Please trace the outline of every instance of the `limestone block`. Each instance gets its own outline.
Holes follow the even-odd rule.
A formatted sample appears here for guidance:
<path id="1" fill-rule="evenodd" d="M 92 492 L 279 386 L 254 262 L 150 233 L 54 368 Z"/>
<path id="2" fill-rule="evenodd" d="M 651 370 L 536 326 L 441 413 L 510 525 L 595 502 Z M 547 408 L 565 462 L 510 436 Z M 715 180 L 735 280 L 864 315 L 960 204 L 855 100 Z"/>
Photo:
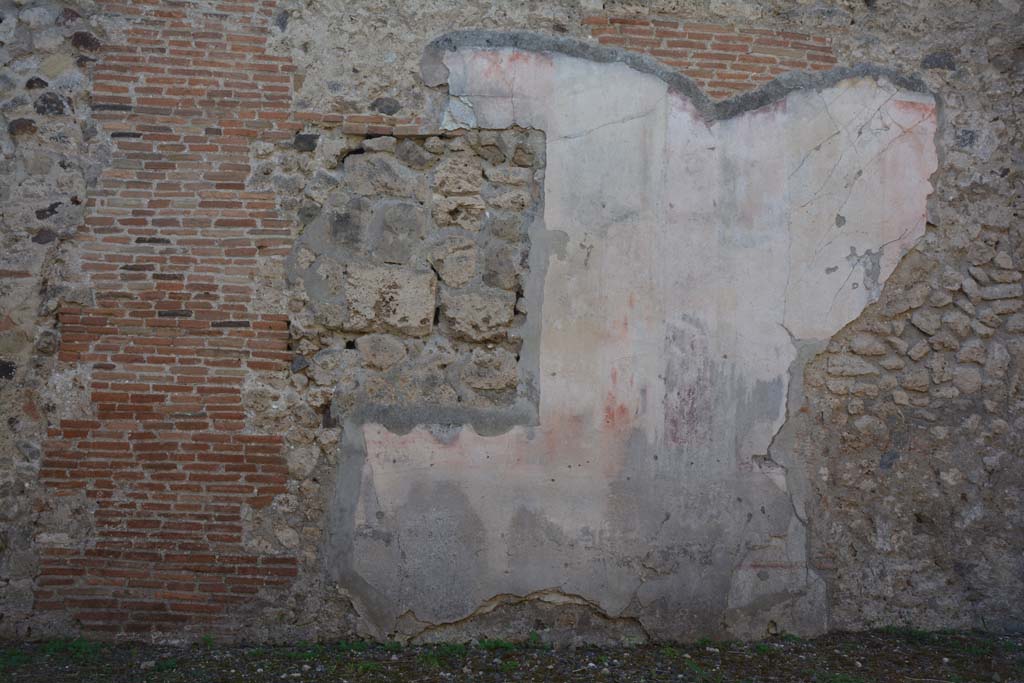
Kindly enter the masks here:
<path id="1" fill-rule="evenodd" d="M 516 295 L 512 292 L 484 287 L 476 289 L 468 290 L 443 291 L 441 296 L 442 314 L 450 326 L 455 336 L 473 341 L 482 341 L 501 338 L 506 335 L 508 325 L 513 321 Z"/>
<path id="2" fill-rule="evenodd" d="M 513 354 L 505 349 L 498 348 L 493 350 L 479 349 L 474 349 L 471 361 L 462 371 L 461 378 L 465 384 L 475 389 L 489 390 L 506 388 L 515 386 L 517 381 L 517 359 Z"/>
<path id="3" fill-rule="evenodd" d="M 475 194 L 480 192 L 483 181 L 483 167 L 480 158 L 468 152 L 447 155 L 434 168 L 434 185 L 437 191 L 445 196 Z"/>
<path id="4" fill-rule="evenodd" d="M 424 272 L 401 267 L 349 264 L 346 271 L 346 293 L 348 308 L 348 317 L 346 328 L 352 331 L 386 331 L 415 336 L 422 336 L 430 333 L 434 316 L 436 279 L 432 272 Z"/>
<path id="5" fill-rule="evenodd" d="M 454 235 L 446 238 L 441 242 L 432 247 L 428 253 L 428 259 L 446 285 L 457 288 L 466 285 L 476 276 L 478 268 L 478 251 L 475 242 L 467 237 Z"/>
<path id="6" fill-rule="evenodd" d="M 437 225 L 443 227 L 452 226 L 475 232 L 480 230 L 482 221 L 487 207 L 479 196 L 468 196 L 446 197 L 435 195 L 433 204 L 432 217 Z"/>

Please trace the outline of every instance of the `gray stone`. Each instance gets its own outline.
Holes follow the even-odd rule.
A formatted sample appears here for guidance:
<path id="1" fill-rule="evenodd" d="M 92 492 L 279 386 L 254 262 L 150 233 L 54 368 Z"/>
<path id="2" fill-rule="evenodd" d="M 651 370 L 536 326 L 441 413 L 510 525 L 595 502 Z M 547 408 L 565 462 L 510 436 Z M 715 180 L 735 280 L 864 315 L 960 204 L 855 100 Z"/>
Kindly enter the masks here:
<path id="1" fill-rule="evenodd" d="M 1005 331 L 1012 333 L 1019 333 L 1024 332 L 1024 314 L 1018 313 L 1007 317 Z"/>
<path id="2" fill-rule="evenodd" d="M 1024 296 L 1024 288 L 1019 284 L 1001 284 L 981 288 L 980 293 L 981 298 L 985 300 L 1008 299 Z"/>
<path id="3" fill-rule="evenodd" d="M 298 133 L 294 136 L 293 145 L 296 151 L 305 152 L 311 152 L 316 149 L 320 136 L 317 134 L 310 134 Z"/>
<path id="4" fill-rule="evenodd" d="M 951 330 L 958 336 L 962 338 L 967 336 L 970 332 L 970 324 L 971 320 L 968 316 L 961 312 L 956 310 L 952 310 L 942 314 L 942 323 Z"/>
<path id="5" fill-rule="evenodd" d="M 992 378 L 1001 379 L 1005 377 L 1009 368 L 1011 360 L 1010 354 L 1005 346 L 998 342 L 992 342 L 988 348 L 984 364 L 985 374 Z"/>
<path id="6" fill-rule="evenodd" d="M 911 319 L 911 323 L 925 334 L 929 335 L 933 335 L 937 333 L 941 326 L 941 317 L 939 313 L 928 309 L 919 309 L 912 314 Z"/>
<path id="7" fill-rule="evenodd" d="M 362 148 L 368 152 L 377 152 L 392 153 L 396 150 L 397 141 L 395 137 L 391 136 L 380 136 L 363 139 Z"/>
<path id="8" fill-rule="evenodd" d="M 488 244 L 485 254 L 485 266 L 483 280 L 485 284 L 502 289 L 511 290 L 516 290 L 519 284 L 519 274 L 523 270 L 522 255 L 519 249 L 510 244 L 502 242 Z"/>
<path id="9" fill-rule="evenodd" d="M 401 362 L 406 356 L 407 351 L 404 343 L 398 338 L 390 335 L 380 334 L 369 334 L 356 339 L 356 347 L 363 355 L 364 360 L 368 366 L 381 370 L 387 370 Z"/>
<path id="10" fill-rule="evenodd" d="M 936 384 L 940 384 L 951 381 L 953 377 L 952 371 L 953 369 L 953 364 L 945 354 L 937 353 L 931 356 L 924 364 L 931 370 L 931 379 Z"/>
<path id="11" fill-rule="evenodd" d="M 931 349 L 927 341 L 921 340 L 914 345 L 908 352 L 909 357 L 914 361 L 918 361 L 929 353 Z"/>
<path id="12" fill-rule="evenodd" d="M 371 205 L 369 201 L 357 197 L 349 201 L 344 209 L 329 212 L 324 218 L 327 223 L 328 234 L 332 245 L 351 252 L 361 251 L 366 247 L 368 226 L 371 216 Z"/>
<path id="13" fill-rule="evenodd" d="M 348 155 L 343 162 L 345 187 L 360 195 L 377 197 L 424 198 L 426 191 L 426 182 L 424 178 L 407 168 L 391 155 L 377 153 Z"/>
<path id="14" fill-rule="evenodd" d="M 956 69 L 955 59 L 951 53 L 947 51 L 940 51 L 928 54 L 921 60 L 921 67 L 925 69 L 930 69 L 947 70 L 951 71 Z"/>
<path id="15" fill-rule="evenodd" d="M 380 97 L 371 102 L 371 109 L 372 109 L 388 116 L 394 115 L 400 111 L 402 107 L 398 100 L 390 97 Z"/>
<path id="16" fill-rule="evenodd" d="M 928 342 L 932 349 L 938 351 L 954 351 L 958 350 L 960 346 L 958 338 L 950 332 L 945 330 L 929 338 Z"/>
<path id="17" fill-rule="evenodd" d="M 288 451 L 286 456 L 289 473 L 293 478 L 301 480 L 310 476 L 315 468 L 319 457 L 316 447 L 305 446 L 303 447 L 293 448 Z"/>
<path id="18" fill-rule="evenodd" d="M 523 237 L 525 229 L 523 215 L 517 212 L 488 211 L 482 228 L 494 237 L 512 242 L 520 241 Z"/>
<path id="19" fill-rule="evenodd" d="M 985 346 L 978 339 L 971 339 L 962 346 L 957 355 L 957 362 L 968 362 L 982 364 L 985 362 L 986 352 Z"/>
<path id="20" fill-rule="evenodd" d="M 963 394 L 968 395 L 973 394 L 980 390 L 982 385 L 982 379 L 980 371 L 976 368 L 968 366 L 959 366 L 953 370 L 952 384 Z"/>
<path id="21" fill-rule="evenodd" d="M 437 157 L 427 151 L 423 147 L 408 139 L 404 139 L 396 146 L 396 156 L 405 164 L 411 168 L 419 170 L 427 169 L 437 161 Z"/>
<path id="22" fill-rule="evenodd" d="M 924 392 L 928 391 L 930 384 L 930 377 L 928 371 L 923 368 L 912 368 L 903 374 L 900 382 L 900 386 L 908 391 Z"/>
<path id="23" fill-rule="evenodd" d="M 425 209 L 419 203 L 393 200 L 379 203 L 373 208 L 373 217 L 370 223 L 368 235 L 374 257 L 384 262 L 402 264 L 408 261 L 426 236 L 428 228 L 428 220 Z"/>

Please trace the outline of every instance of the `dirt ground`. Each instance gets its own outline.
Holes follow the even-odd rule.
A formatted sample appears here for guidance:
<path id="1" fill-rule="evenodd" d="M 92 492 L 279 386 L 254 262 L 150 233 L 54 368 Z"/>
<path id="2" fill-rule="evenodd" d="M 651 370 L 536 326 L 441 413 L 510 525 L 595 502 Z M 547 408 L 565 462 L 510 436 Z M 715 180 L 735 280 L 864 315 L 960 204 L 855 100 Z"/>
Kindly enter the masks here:
<path id="1" fill-rule="evenodd" d="M 81 640 L 63 640 L 40 643 L 0 643 L 0 681 L 21 682 L 195 682 L 444 681 L 601 681 L 713 683 L 948 683 L 987 682 L 1024 683 L 1024 635 L 1010 637 L 981 633 L 927 632 L 905 629 L 891 629 L 862 633 L 840 633 L 809 640 L 786 636 L 750 643 L 703 641 L 695 644 L 604 648 L 551 649 L 536 634 L 523 643 L 494 640 L 427 646 L 403 646 L 397 643 L 377 644 L 360 641 L 268 647 L 222 646 L 209 637 L 190 647 L 125 644 L 113 645 Z"/>

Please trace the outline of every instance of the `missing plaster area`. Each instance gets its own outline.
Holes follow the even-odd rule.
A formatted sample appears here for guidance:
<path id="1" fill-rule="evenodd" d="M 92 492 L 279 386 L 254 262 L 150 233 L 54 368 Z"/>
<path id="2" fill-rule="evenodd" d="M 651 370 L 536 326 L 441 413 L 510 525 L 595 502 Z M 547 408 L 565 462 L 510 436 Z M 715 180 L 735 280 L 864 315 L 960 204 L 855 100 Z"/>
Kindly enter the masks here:
<path id="1" fill-rule="evenodd" d="M 531 229 L 541 216 L 545 139 L 538 130 L 502 130 L 460 130 L 441 136 L 369 136 L 347 141 L 344 156 L 337 162 L 337 182 L 297 239 L 285 265 L 292 296 L 291 313 L 292 373 L 302 376 L 311 406 L 331 412 L 332 420 L 376 421 L 401 429 L 420 423 L 475 423 L 483 416 L 505 416 L 505 423 L 520 423 L 523 412 L 536 414 L 535 371 L 524 358 L 535 357 L 531 304 L 529 295 Z"/>

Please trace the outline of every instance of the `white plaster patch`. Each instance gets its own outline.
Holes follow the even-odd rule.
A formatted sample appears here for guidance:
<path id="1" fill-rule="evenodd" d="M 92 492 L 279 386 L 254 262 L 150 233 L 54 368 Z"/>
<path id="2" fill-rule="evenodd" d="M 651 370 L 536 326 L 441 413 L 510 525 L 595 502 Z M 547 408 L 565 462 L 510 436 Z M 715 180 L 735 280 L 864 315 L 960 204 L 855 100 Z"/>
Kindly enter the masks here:
<path id="1" fill-rule="evenodd" d="M 871 78 L 851 78 L 819 91 L 796 91 L 760 109 L 710 123 L 661 80 L 618 63 L 597 63 L 559 54 L 465 48 L 446 54 L 451 102 L 445 121 L 473 120 L 482 128 L 536 127 L 548 134 L 544 229 L 565 235 L 565 252 L 551 256 L 545 280 L 539 357 L 540 425 L 485 438 L 468 428 L 442 444 L 424 427 L 400 436 L 374 424 L 363 427 L 366 446 L 351 568 L 373 588 L 361 597 L 379 616 L 373 626 L 384 633 L 408 610 L 422 622 L 455 622 L 498 594 L 525 595 L 548 589 L 585 597 L 608 615 L 637 617 L 656 638 L 711 632 L 742 636 L 761 636 L 770 619 L 789 632 L 812 633 L 826 628 L 823 583 L 807 565 L 805 532 L 779 466 L 763 461 L 786 416 L 786 398 L 797 341 L 827 340 L 874 300 L 896 263 L 924 232 L 928 178 L 936 168 L 934 100 Z M 793 467 L 784 476 L 804 477 Z"/>

